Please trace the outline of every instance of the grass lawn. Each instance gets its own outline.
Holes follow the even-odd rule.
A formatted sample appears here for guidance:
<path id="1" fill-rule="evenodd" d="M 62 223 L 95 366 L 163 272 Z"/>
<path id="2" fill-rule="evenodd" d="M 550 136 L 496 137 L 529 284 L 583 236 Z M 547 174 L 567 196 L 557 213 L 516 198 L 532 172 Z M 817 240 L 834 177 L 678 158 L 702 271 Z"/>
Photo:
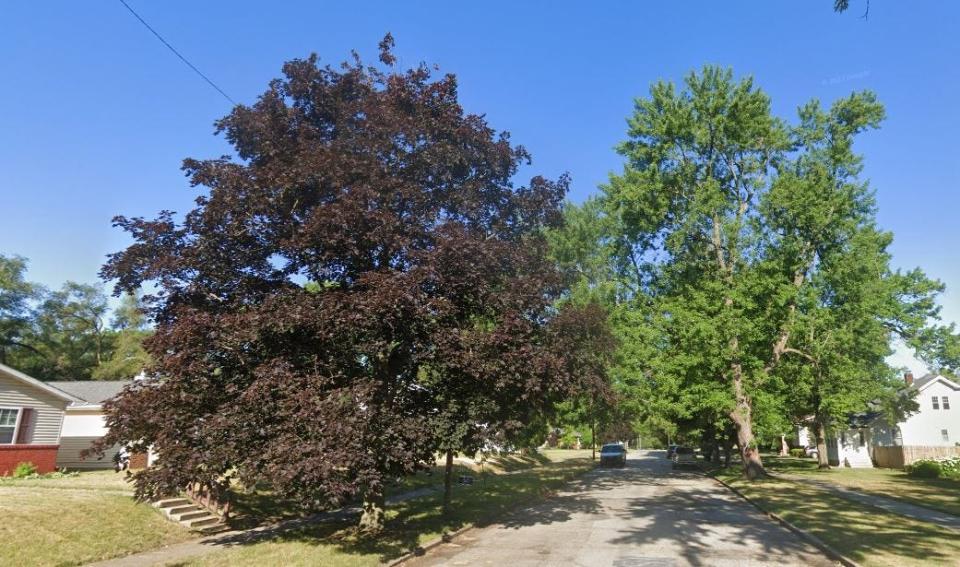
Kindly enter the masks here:
<path id="1" fill-rule="evenodd" d="M 479 461 L 455 460 L 453 474 L 454 484 L 462 473 L 472 475 L 478 484 L 483 484 L 488 477 L 505 473 L 513 474 L 536 467 L 573 459 L 588 459 L 592 456 L 590 450 L 570 450 L 546 449 L 532 455 L 519 455 L 515 454 L 491 457 L 480 466 Z M 235 493 L 231 524 L 236 529 L 247 529 L 284 520 L 303 516 L 308 513 L 293 503 L 278 499 L 268 487 L 262 487 L 247 494 L 239 490 Z M 388 497 L 420 489 L 431 488 L 442 490 L 444 474 L 443 459 L 438 457 L 437 462 L 432 468 L 400 479 L 388 486 L 386 493 Z"/>
<path id="2" fill-rule="evenodd" d="M 0 565 L 74 565 L 128 554 L 195 537 L 186 530 L 167 520 L 146 504 L 138 504 L 133 501 L 131 489 L 124 480 L 124 474 L 111 471 L 81 472 L 79 476 L 48 479 L 0 479 Z"/>
<path id="3" fill-rule="evenodd" d="M 824 490 L 803 484 L 771 479 L 751 482 L 743 479 L 739 467 L 714 472 L 718 477 L 734 486 L 765 509 L 775 513 L 802 529 L 817 536 L 840 552 L 865 566 L 957 565 L 960 557 L 960 539 L 954 533 L 934 525 L 906 518 L 834 496 Z"/>
<path id="4" fill-rule="evenodd" d="M 881 496 L 897 499 L 960 516 L 960 481 L 948 479 L 926 479 L 909 477 L 903 470 L 878 468 L 867 469 L 851 468 L 833 468 L 823 471 L 818 470 L 815 459 L 786 457 L 764 456 L 764 463 L 773 473 L 780 472 L 801 474 L 815 480 L 831 482 L 843 487 Z"/>
<path id="5" fill-rule="evenodd" d="M 353 523 L 331 523 L 314 525 L 301 530 L 285 532 L 268 540 L 227 549 L 177 565 L 207 566 L 260 565 L 310 566 L 319 565 L 335 567 L 372 566 L 401 555 L 446 531 L 452 531 L 470 523 L 477 524 L 494 521 L 512 508 L 543 498 L 576 476 L 594 467 L 589 451 L 549 451 L 529 466 L 511 469 L 511 474 L 485 474 L 471 486 L 456 486 L 453 498 L 454 516 L 445 519 L 440 516 L 441 496 L 439 492 L 388 507 L 386 532 L 376 540 L 359 539 L 353 528 Z"/>

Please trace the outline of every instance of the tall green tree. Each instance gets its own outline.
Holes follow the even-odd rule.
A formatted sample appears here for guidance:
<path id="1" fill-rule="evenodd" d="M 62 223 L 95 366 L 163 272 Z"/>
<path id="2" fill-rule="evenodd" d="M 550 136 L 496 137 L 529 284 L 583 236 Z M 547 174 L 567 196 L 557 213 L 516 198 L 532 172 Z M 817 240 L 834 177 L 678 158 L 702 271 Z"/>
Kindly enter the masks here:
<path id="1" fill-rule="evenodd" d="M 60 290 L 48 293 L 38 306 L 31 343 L 42 355 L 27 371 L 41 378 L 51 380 L 83 380 L 90 379 L 95 368 L 102 364 L 111 351 L 113 335 L 108 324 L 109 308 L 106 296 L 101 286 L 70 282 L 66 282 Z"/>
<path id="2" fill-rule="evenodd" d="M 38 286 L 27 281 L 25 277 L 27 260 L 18 256 L 5 256 L 0 253 L 0 363 L 14 363 L 12 358 L 19 355 L 37 354 L 35 348 L 28 343 L 33 315 L 31 311 L 31 301 L 35 299 L 42 290 Z"/>
<path id="3" fill-rule="evenodd" d="M 111 344 L 111 351 L 108 357 L 92 371 L 92 377 L 97 380 L 127 380 L 141 373 L 151 364 L 151 358 L 144 347 L 144 341 L 152 334 L 148 327 L 144 308 L 138 293 L 126 293 L 121 296 L 120 304 L 114 309 L 111 324 L 112 335 Z"/>
<path id="4" fill-rule="evenodd" d="M 755 392 L 762 386 L 766 366 L 775 357 L 787 312 L 783 300 L 776 313 L 768 313 L 766 322 L 759 326 L 755 312 L 764 307 L 755 293 L 765 285 L 771 293 L 778 286 L 761 280 L 756 267 L 763 254 L 759 203 L 770 187 L 774 164 L 790 146 L 785 126 L 771 114 L 769 98 L 748 79 L 734 81 L 731 71 L 710 67 L 686 77 L 684 91 L 664 82 L 653 85 L 648 98 L 638 99 L 628 127 L 629 139 L 617 148 L 627 160 L 622 174 L 612 176 L 603 193 L 608 213 L 617 219 L 624 232 L 620 241 L 623 272 L 634 274 L 634 282 L 655 300 L 670 352 L 677 355 L 662 372 L 682 384 L 678 391 L 708 398 L 734 422 L 746 473 L 753 479 L 763 473 L 753 429 Z"/>

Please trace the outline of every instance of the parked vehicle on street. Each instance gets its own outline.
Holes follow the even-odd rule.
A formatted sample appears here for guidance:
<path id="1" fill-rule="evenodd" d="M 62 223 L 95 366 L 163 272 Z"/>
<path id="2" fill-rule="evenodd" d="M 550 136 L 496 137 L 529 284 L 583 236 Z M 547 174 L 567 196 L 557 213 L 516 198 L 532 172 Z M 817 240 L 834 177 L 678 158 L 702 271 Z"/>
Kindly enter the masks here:
<path id="1" fill-rule="evenodd" d="M 680 445 L 670 444 L 672 445 L 668 445 L 666 457 L 668 459 L 672 459 L 676 450 L 679 446 Z"/>
<path id="2" fill-rule="evenodd" d="M 626 464 L 626 450 L 624 446 L 618 443 L 602 445 L 600 453 L 600 466 L 611 466 L 624 467 Z"/>
<path id="3" fill-rule="evenodd" d="M 805 453 L 807 457 L 817 458 L 818 456 L 818 450 L 816 446 L 809 446 L 804 448 Z"/>
<path id="4" fill-rule="evenodd" d="M 695 467 L 697 464 L 697 457 L 694 449 L 687 447 L 681 447 L 676 447 L 672 460 L 672 468 L 676 469 L 683 467 Z"/>

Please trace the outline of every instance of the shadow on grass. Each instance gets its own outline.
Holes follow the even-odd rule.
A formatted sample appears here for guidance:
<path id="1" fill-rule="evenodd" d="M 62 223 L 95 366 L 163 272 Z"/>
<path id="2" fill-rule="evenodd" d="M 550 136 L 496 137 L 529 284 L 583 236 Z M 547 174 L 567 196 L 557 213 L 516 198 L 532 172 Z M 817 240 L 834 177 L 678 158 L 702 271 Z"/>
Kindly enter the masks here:
<path id="1" fill-rule="evenodd" d="M 932 524 L 912 520 L 838 497 L 811 486 L 775 480 L 766 480 L 752 483 L 741 479 L 727 479 L 764 508 L 777 513 L 789 521 L 818 537 L 855 560 L 881 564 L 913 564 L 917 561 L 955 565 L 956 558 L 960 556 L 960 539 L 950 532 Z"/>
<path id="2" fill-rule="evenodd" d="M 454 490 L 452 512 L 447 518 L 441 514 L 442 493 L 428 491 L 421 497 L 388 505 L 386 529 L 376 537 L 363 536 L 355 528 L 358 517 L 357 509 L 331 513 L 321 519 L 305 519 L 291 527 L 289 523 L 281 529 L 263 529 L 218 539 L 213 545 L 227 549 L 248 547 L 260 543 L 294 543 L 311 547 L 331 547 L 338 552 L 359 558 L 375 556 L 379 561 L 394 559 L 417 548 L 428 540 L 470 524 L 482 526 L 501 520 L 518 506 L 540 500 L 593 466 L 589 460 L 573 459 L 558 463 L 549 463 L 541 467 L 521 469 L 510 475 L 489 475 L 472 486 L 456 486 Z M 563 497 L 550 504 L 549 509 L 527 518 L 526 522 L 548 523 L 567 519 L 571 513 L 591 510 L 591 503 L 587 501 L 577 503 L 575 498 Z M 248 502 L 249 510 L 271 509 L 264 503 Z"/>

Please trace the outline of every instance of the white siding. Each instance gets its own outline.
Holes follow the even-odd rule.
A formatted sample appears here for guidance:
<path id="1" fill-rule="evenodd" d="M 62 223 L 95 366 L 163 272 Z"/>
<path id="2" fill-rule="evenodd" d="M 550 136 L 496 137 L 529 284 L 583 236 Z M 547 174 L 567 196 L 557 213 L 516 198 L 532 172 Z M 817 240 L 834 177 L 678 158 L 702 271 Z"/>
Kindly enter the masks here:
<path id="1" fill-rule="evenodd" d="M 917 395 L 916 400 L 919 405 L 919 411 L 900 424 L 900 429 L 902 433 L 903 445 L 912 446 L 952 446 L 960 441 L 960 391 L 955 390 L 943 382 L 937 381 L 932 383 Z M 941 402 L 940 409 L 933 410 L 932 396 L 937 396 L 939 402 L 944 396 L 949 398 L 950 410 L 944 410 Z M 948 430 L 949 440 L 943 441 L 941 430 Z"/>
<path id="2" fill-rule="evenodd" d="M 34 408 L 33 417 L 28 427 L 26 440 L 28 444 L 43 444 L 56 445 L 59 441 L 62 420 L 67 401 L 60 399 L 41 389 L 14 378 L 0 370 L 0 407 L 27 408 Z"/>
<path id="3" fill-rule="evenodd" d="M 67 410 L 64 418 L 60 446 L 57 455 L 57 466 L 70 469 L 108 469 L 114 466 L 113 456 L 117 453 L 118 448 L 114 448 L 105 452 L 104 456 L 98 460 L 94 455 L 82 460 L 80 453 L 90 447 L 93 442 L 106 434 L 107 430 L 102 411 L 89 409 L 85 410 L 78 410 Z"/>

